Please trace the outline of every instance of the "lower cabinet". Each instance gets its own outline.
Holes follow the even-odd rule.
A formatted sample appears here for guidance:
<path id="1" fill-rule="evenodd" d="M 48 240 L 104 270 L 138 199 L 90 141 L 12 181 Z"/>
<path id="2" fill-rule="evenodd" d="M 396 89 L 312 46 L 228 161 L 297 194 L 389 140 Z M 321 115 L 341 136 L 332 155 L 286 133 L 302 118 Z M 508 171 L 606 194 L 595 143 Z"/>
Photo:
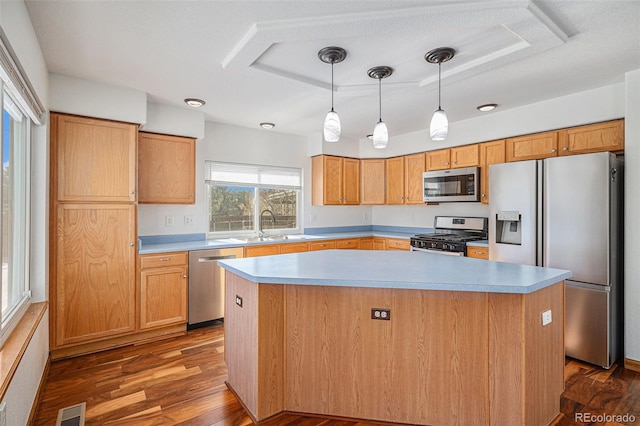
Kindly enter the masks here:
<path id="1" fill-rule="evenodd" d="M 334 240 L 328 241 L 324 240 L 326 241 L 319 241 L 311 242 L 310 245 L 310 251 L 334 249 L 336 248 L 336 241 Z"/>
<path id="2" fill-rule="evenodd" d="M 411 248 L 409 239 L 390 238 L 386 238 L 385 245 L 385 250 L 407 251 Z"/>
<path id="3" fill-rule="evenodd" d="M 467 246 L 467 257 L 483 259 L 488 260 L 489 258 L 489 251 L 488 247 L 472 246 Z"/>
<path id="4" fill-rule="evenodd" d="M 165 253 L 140 256 L 140 275 L 139 298 L 140 303 L 139 316 L 139 328 L 142 330 L 171 325 L 186 323 L 188 319 L 188 252 L 178 252 L 176 253 Z"/>

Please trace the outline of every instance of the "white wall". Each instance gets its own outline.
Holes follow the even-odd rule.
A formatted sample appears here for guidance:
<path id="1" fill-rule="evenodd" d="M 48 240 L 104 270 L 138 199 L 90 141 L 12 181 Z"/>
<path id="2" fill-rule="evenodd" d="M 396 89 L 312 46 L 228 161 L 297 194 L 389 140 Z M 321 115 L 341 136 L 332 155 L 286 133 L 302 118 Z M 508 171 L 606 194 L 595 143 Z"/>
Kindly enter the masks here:
<path id="1" fill-rule="evenodd" d="M 81 79 L 58 74 L 51 73 L 49 77 L 50 85 L 50 111 L 59 112 L 140 124 L 146 123 L 147 115 L 147 97 L 146 92 Z"/>
<path id="2" fill-rule="evenodd" d="M 640 298 L 640 249 L 640 220 L 640 193 L 638 189 L 640 185 L 640 69 L 626 74 L 626 91 L 625 148 L 625 301 L 625 357 L 633 360 L 640 361 Z"/>
<path id="3" fill-rule="evenodd" d="M 45 301 L 48 296 L 48 191 L 48 166 L 49 162 L 48 125 L 33 126 L 31 134 L 32 153 L 31 194 L 31 239 L 30 284 L 34 301 Z M 42 53 L 33 30 L 25 5 L 22 1 L 0 1 L 0 25 L 31 85 L 47 111 L 49 102 L 48 74 Z M 32 407 L 40 381 L 44 371 L 49 349 L 48 334 L 48 311 L 38 326 L 10 383 L 3 401 L 7 403 L 7 425 L 22 425 L 26 423 Z"/>
<path id="4" fill-rule="evenodd" d="M 198 139 L 204 139 L 205 125 L 204 113 L 196 109 L 184 107 L 180 108 L 148 102 L 146 106 L 147 110 L 146 123 L 141 126 L 140 130 L 153 133 L 176 135 L 192 137 Z"/>

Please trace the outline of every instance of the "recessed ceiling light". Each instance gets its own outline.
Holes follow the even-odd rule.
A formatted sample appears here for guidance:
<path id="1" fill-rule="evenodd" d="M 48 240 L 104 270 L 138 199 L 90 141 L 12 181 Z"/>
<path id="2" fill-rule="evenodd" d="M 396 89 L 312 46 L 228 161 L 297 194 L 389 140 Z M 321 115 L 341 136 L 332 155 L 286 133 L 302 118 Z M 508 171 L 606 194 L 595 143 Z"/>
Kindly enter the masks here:
<path id="1" fill-rule="evenodd" d="M 497 104 L 493 103 L 489 104 L 484 104 L 477 107 L 478 110 L 482 112 L 486 112 L 494 110 L 497 106 Z"/>
<path id="2" fill-rule="evenodd" d="M 274 123 L 267 122 L 264 122 L 260 123 L 260 126 L 265 129 L 271 129 L 276 126 L 275 125 Z"/>
<path id="3" fill-rule="evenodd" d="M 184 101 L 186 104 L 192 107 L 197 108 L 202 106 L 206 103 L 203 100 L 195 98 L 188 98 L 184 99 Z"/>

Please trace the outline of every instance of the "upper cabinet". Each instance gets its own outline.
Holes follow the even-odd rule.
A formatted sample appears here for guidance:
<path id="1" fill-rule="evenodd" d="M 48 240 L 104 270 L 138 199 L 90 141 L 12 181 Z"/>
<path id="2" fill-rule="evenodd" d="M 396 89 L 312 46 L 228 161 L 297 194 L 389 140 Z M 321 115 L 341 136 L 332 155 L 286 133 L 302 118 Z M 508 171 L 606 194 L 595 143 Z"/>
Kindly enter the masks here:
<path id="1" fill-rule="evenodd" d="M 361 204 L 369 205 L 374 204 L 385 204 L 385 184 L 386 174 L 385 159 L 366 159 L 360 161 L 361 173 Z"/>
<path id="2" fill-rule="evenodd" d="M 624 119 L 612 121 L 560 130 L 558 135 L 559 139 L 558 144 L 560 148 L 559 153 L 560 156 L 581 153 L 588 153 L 604 151 L 620 151 L 624 149 Z"/>
<path id="3" fill-rule="evenodd" d="M 138 199 L 139 203 L 158 204 L 195 204 L 195 139 L 189 138 L 139 132 L 138 137 L 138 184 L 139 192 Z"/>
<path id="4" fill-rule="evenodd" d="M 423 204 L 423 192 L 422 175 L 425 170 L 426 164 L 426 153 L 419 153 L 400 157 L 390 158 L 386 160 L 386 204 Z"/>
<path id="5" fill-rule="evenodd" d="M 505 149 L 507 162 L 547 158 L 557 156 L 558 146 L 558 131 L 534 134 L 506 139 L 506 144 Z"/>
<path id="6" fill-rule="evenodd" d="M 351 158 L 323 155 L 312 157 L 312 205 L 351 205 L 360 203 L 360 160 Z"/>
<path id="7" fill-rule="evenodd" d="M 66 202 L 136 202 L 136 139 L 138 126 L 133 124 L 81 117 L 55 113 L 51 113 L 52 164 L 56 164 L 57 172 L 54 176 L 53 187 L 57 195 L 57 201 Z"/>
<path id="8" fill-rule="evenodd" d="M 479 148 L 478 144 L 474 144 L 428 152 L 426 159 L 426 170 L 430 171 L 437 170 L 441 170 L 455 168 L 474 167 L 479 165 Z"/>
<path id="9" fill-rule="evenodd" d="M 505 140 L 499 140 L 497 141 L 487 142 L 479 145 L 480 153 L 481 179 L 480 181 L 481 185 L 481 202 L 485 204 L 489 204 L 489 168 L 490 164 L 505 163 Z"/>

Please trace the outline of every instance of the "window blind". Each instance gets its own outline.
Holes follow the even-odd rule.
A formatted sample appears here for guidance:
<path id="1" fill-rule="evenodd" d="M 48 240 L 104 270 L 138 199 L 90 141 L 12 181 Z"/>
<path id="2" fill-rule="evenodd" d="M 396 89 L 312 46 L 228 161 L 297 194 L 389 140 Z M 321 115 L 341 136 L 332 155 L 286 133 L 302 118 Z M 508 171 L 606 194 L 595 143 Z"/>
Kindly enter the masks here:
<path id="1" fill-rule="evenodd" d="M 214 185 L 226 185 L 249 186 L 288 189 L 302 189 L 302 170 L 297 168 L 246 164 L 205 161 L 205 177 L 206 183 Z"/>

